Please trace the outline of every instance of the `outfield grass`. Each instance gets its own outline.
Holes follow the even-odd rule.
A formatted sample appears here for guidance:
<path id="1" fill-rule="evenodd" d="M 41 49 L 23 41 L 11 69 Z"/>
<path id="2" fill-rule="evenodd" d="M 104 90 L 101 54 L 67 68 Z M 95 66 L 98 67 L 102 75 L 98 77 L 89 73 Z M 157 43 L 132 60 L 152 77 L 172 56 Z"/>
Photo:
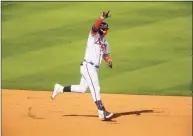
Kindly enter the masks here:
<path id="1" fill-rule="evenodd" d="M 78 84 L 80 79 L 79 65 L 84 56 L 85 46 L 89 31 L 92 25 L 100 15 L 102 11 L 110 9 L 112 16 L 107 21 L 109 24 L 110 30 L 107 37 L 110 44 L 111 55 L 113 59 L 113 69 L 109 69 L 104 62 L 100 69 L 100 78 L 101 92 L 108 93 L 146 94 L 161 95 L 181 95 L 188 96 L 192 95 L 191 91 L 192 75 L 192 7 L 191 2 L 2 2 L 2 88 L 16 89 L 45 90 L 52 90 L 54 83 L 59 83 L 64 85 L 73 84 Z"/>

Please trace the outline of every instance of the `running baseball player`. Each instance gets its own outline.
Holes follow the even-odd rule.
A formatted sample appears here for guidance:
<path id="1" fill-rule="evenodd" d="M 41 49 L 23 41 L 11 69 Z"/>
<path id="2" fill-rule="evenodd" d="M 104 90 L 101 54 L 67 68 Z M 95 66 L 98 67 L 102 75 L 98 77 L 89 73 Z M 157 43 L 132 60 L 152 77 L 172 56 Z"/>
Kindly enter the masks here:
<path id="1" fill-rule="evenodd" d="M 82 76 L 79 85 L 77 85 L 63 86 L 59 84 L 55 84 L 53 93 L 52 94 L 51 98 L 53 99 L 59 94 L 65 92 L 75 92 L 84 93 L 89 88 L 93 99 L 98 109 L 98 116 L 100 120 L 108 120 L 112 118 L 113 114 L 113 113 L 107 111 L 104 106 L 101 99 L 100 94 L 99 78 L 98 77 L 99 67 L 103 59 L 105 60 L 110 68 L 112 68 L 112 60 L 109 55 L 110 54 L 108 41 L 105 39 L 105 35 L 107 35 L 108 29 L 108 24 L 103 20 L 109 17 L 109 11 L 107 12 L 103 12 L 100 18 L 96 21 L 94 25 L 93 25 L 88 37 L 86 49 L 85 56 L 83 60 L 80 65 L 80 72 Z"/>

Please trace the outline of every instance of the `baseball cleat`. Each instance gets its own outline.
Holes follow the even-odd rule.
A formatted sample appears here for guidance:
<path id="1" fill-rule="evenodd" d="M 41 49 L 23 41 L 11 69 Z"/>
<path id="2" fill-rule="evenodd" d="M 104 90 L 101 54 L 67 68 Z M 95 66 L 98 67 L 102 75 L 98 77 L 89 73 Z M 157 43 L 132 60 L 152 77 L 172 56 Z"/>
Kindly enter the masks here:
<path id="1" fill-rule="evenodd" d="M 98 111 L 98 115 L 99 119 L 105 121 L 106 120 L 110 120 L 113 116 L 114 114 L 107 111 L 99 110 Z"/>
<path id="2" fill-rule="evenodd" d="M 107 111 L 104 112 L 105 116 L 105 119 L 111 119 L 112 118 L 114 114 Z"/>
<path id="3" fill-rule="evenodd" d="M 52 100 L 60 93 L 62 93 L 60 87 L 61 89 L 61 85 L 57 84 L 55 84 L 53 93 L 52 94 L 51 98 Z"/>

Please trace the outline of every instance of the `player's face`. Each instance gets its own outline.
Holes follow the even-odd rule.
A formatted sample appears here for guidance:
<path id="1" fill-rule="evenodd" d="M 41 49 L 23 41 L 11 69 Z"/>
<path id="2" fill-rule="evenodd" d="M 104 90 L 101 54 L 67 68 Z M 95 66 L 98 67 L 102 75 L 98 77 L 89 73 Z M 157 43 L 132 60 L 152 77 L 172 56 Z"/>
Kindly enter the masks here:
<path id="1" fill-rule="evenodd" d="M 100 36 L 105 37 L 107 35 L 108 31 L 108 29 L 105 29 L 101 30 L 103 34 Z"/>

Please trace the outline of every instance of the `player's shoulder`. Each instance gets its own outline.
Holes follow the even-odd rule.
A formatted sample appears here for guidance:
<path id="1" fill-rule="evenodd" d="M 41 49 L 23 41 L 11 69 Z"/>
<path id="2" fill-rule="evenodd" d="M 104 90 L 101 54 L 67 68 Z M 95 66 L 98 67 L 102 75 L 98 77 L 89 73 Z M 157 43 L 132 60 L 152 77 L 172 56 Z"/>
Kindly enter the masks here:
<path id="1" fill-rule="evenodd" d="M 95 38 L 94 39 L 99 37 L 98 33 L 94 34 L 92 34 L 91 30 L 89 33 L 89 37 L 91 38 Z"/>

